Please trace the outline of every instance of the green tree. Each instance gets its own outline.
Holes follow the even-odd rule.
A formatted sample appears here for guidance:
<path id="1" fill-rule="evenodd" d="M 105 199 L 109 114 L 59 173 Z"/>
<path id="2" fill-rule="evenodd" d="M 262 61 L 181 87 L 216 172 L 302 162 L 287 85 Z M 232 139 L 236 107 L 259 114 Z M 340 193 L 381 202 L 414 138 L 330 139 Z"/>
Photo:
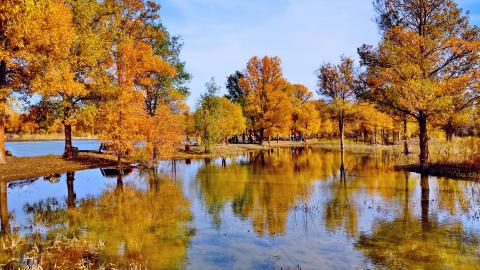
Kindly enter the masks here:
<path id="1" fill-rule="evenodd" d="M 228 93 L 224 96 L 228 99 L 233 102 L 240 104 L 242 107 L 245 106 L 246 91 L 241 87 L 239 83 L 242 78 L 244 78 L 243 72 L 237 71 L 233 74 L 229 75 L 227 79 L 226 86 Z"/>
<path id="2" fill-rule="evenodd" d="M 205 148 L 205 152 L 209 151 L 212 145 L 220 142 L 227 143 L 228 138 L 244 131 L 246 126 L 245 124 L 245 120 L 242 114 L 242 109 L 239 104 L 236 104 L 224 97 L 216 96 L 220 89 L 212 77 L 211 81 L 206 84 L 207 92 L 202 95 L 194 116 L 196 129 L 201 138 L 202 144 Z"/>

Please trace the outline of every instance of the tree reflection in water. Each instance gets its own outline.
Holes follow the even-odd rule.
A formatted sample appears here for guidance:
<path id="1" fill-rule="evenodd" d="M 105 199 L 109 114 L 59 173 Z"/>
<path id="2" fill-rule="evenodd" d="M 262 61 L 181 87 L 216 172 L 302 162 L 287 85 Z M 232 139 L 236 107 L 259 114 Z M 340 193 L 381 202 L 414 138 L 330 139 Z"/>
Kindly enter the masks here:
<path id="1" fill-rule="evenodd" d="M 194 161 L 185 166 L 180 162 L 165 162 L 166 167 L 137 171 L 128 176 L 128 172 L 109 169 L 101 171 L 106 178 L 96 178 L 97 196 L 87 196 L 81 172 L 67 172 L 64 181 L 47 183 L 65 189 L 66 199 L 53 194 L 42 200 L 30 200 L 22 207 L 28 220 L 15 240 L 18 248 L 0 251 L 0 266 L 15 257 L 18 263 L 29 252 L 38 248 L 36 262 L 42 261 L 44 270 L 59 262 L 66 269 L 67 262 L 87 260 L 93 266 L 111 265 L 117 268 L 126 268 L 133 265 L 151 269 L 204 268 L 269 268 L 265 258 L 271 257 L 276 266 L 294 266 L 303 261 L 302 268 L 316 268 L 319 261 L 327 267 L 339 264 L 343 268 L 424 268 L 429 269 L 476 268 L 480 259 L 478 220 L 466 222 L 478 215 L 480 187 L 478 183 L 430 177 L 391 170 L 398 155 L 380 151 L 368 154 L 356 154 L 306 149 L 276 149 L 242 156 Z M 14 235 L 17 230 L 12 220 L 18 213 L 9 214 L 7 204 L 7 183 L 0 185 L 0 216 L 2 236 Z M 304 214 L 305 226 L 298 226 L 296 218 L 299 211 Z M 191 225 L 201 231 L 195 239 Z M 107 180 L 112 184 L 107 186 L 101 180 Z M 157 171 L 168 173 L 169 177 Z"/>
<path id="2" fill-rule="evenodd" d="M 7 234 L 10 232 L 9 214 L 8 209 L 7 192 L 8 194 L 7 186 L 7 182 L 3 181 L 0 181 L 0 222 L 1 224 L 0 231 L 2 235 Z"/>
<path id="3" fill-rule="evenodd" d="M 31 223 L 32 228 L 39 225 L 43 226 L 46 231 L 45 237 L 41 239 L 35 236 L 38 232 L 32 232 L 31 236 L 36 238 L 40 245 L 46 246 L 59 237 L 76 238 L 87 243 L 103 243 L 93 263 L 98 266 L 111 264 L 117 267 L 129 267 L 133 266 L 151 269 L 181 269 L 186 262 L 186 252 L 193 232 L 188 225 L 191 219 L 190 202 L 184 198 L 181 188 L 176 183 L 151 171 L 145 175 L 149 188 L 145 189 L 137 182 L 124 183 L 122 171 L 116 175 L 117 180 L 115 186 L 110 186 L 97 198 L 87 198 L 75 203 L 74 181 L 75 173 L 67 173 L 67 198 L 65 207 L 53 198 L 23 207 L 32 213 Z M 63 255 L 57 253 L 57 258 L 49 258 L 53 260 L 44 265 L 50 265 Z"/>
<path id="4" fill-rule="evenodd" d="M 375 266 L 399 269 L 419 268 L 426 269 L 455 269 L 460 267 L 464 269 L 477 269 L 480 262 L 480 253 L 479 249 L 480 239 L 478 235 L 465 230 L 460 221 L 445 224 L 440 222 L 437 217 L 432 217 L 429 211 L 431 202 L 428 176 L 422 175 L 420 180 L 421 190 L 421 211 L 420 218 L 415 217 L 410 211 L 408 195 L 408 188 L 406 189 L 403 214 L 399 215 L 392 221 L 377 221 L 370 234 L 361 234 L 355 244 L 356 248 L 363 253 Z"/>
<path id="5" fill-rule="evenodd" d="M 242 219 L 249 219 L 258 236 L 270 235 L 280 237 L 288 234 L 288 217 L 296 205 L 312 203 L 314 187 L 319 185 L 320 211 L 325 229 L 334 233 L 339 231 L 343 232 L 354 241 L 356 250 L 362 253 L 376 266 L 399 268 L 424 267 L 431 268 L 452 267 L 461 263 L 467 267 L 472 267 L 479 262 L 480 255 L 478 234 L 468 232 L 463 227 L 460 215 L 464 215 L 471 210 L 471 203 L 475 198 L 467 198 L 469 182 L 438 179 L 432 189 L 428 176 L 393 171 L 392 167 L 398 157 L 385 152 L 367 155 L 358 155 L 336 152 L 318 152 L 306 150 L 276 150 L 255 154 L 241 162 L 233 162 L 227 166 L 205 165 L 197 174 L 199 192 L 213 220 L 217 225 L 221 223 L 221 214 L 229 204 L 234 214 Z M 457 222 L 441 223 L 437 221 L 439 212 L 456 214 L 449 217 Z M 374 220 L 369 230 L 360 231 L 361 220 Z"/>
<path id="6" fill-rule="evenodd" d="M 242 219 L 251 219 L 254 231 L 259 235 L 284 235 L 286 231 L 286 220 L 291 209 L 299 201 L 308 201 L 312 190 L 312 182 L 325 174 L 317 166 L 323 166 L 330 169 L 333 164 L 322 164 L 318 156 L 310 156 L 312 151 L 305 151 L 301 154 L 298 153 L 303 150 L 296 149 L 289 152 L 284 152 L 280 155 L 270 151 L 253 154 L 244 162 L 233 163 L 222 167 L 209 164 L 200 169 L 197 175 L 199 192 L 207 207 L 208 211 L 212 216 L 213 222 L 218 226 L 221 221 L 220 214 L 227 203 L 231 203 L 233 212 Z"/>

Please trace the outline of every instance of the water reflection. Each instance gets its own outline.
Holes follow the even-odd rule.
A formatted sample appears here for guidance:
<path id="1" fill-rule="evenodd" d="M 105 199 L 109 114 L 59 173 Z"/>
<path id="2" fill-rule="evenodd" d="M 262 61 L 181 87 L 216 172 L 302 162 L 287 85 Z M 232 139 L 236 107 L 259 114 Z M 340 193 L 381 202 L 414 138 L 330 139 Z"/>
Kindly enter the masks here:
<path id="1" fill-rule="evenodd" d="M 97 199 L 82 201 L 76 213 L 80 228 L 86 228 L 86 233 L 83 237 L 92 241 L 104 240 L 106 244 L 106 249 L 103 254 L 106 261 L 121 262 L 128 267 L 132 262 L 152 268 L 173 269 L 178 268 L 183 264 L 186 258 L 186 251 L 191 233 L 186 224 L 191 218 L 189 210 L 189 203 L 183 196 L 180 188 L 174 183 L 170 181 L 157 181 L 157 188 L 145 190 L 138 189 L 134 183 L 123 184 L 123 174 L 118 174 L 115 188 L 109 189 Z"/>
<path id="2" fill-rule="evenodd" d="M 187 224 L 191 221 L 190 203 L 183 195 L 181 187 L 169 179 L 150 171 L 145 179 L 149 184 L 149 188 L 145 189 L 142 182 L 131 181 L 124 184 L 124 177 L 123 170 L 119 170 L 116 179 L 116 184 L 105 187 L 103 192 L 97 197 L 87 197 L 77 201 L 75 190 L 75 172 L 66 172 L 67 196 L 65 205 L 55 197 L 51 197 L 32 203 L 28 203 L 23 206 L 24 211 L 30 216 L 27 228 L 24 232 L 26 239 L 30 239 L 41 248 L 47 248 L 55 242 L 60 236 L 69 239 L 77 239 L 90 245 L 102 244 L 94 260 L 87 251 L 77 250 L 81 255 L 89 257 L 84 266 L 104 267 L 109 265 L 113 267 L 136 267 L 152 269 L 174 269 L 183 268 L 187 260 L 186 253 L 193 231 Z M 59 253 L 54 256 L 41 256 L 34 263 L 41 263 L 43 267 L 53 267 L 66 258 L 57 259 L 63 255 Z M 4 220 L 4 208 L 6 200 L 6 193 L 2 188 L 2 228 L 9 225 Z M 16 259 L 21 263 L 20 257 Z"/>
<path id="3" fill-rule="evenodd" d="M 257 236 L 282 237 L 291 240 L 288 233 L 300 228 L 289 226 L 289 216 L 300 210 L 308 218 L 315 217 L 332 238 L 339 232 L 346 235 L 346 245 L 351 239 L 353 247 L 368 259 L 367 268 L 381 266 L 397 268 L 453 266 L 464 261 L 469 268 L 480 259 L 478 219 L 464 229 L 464 220 L 476 217 L 472 213 L 479 204 L 478 192 L 468 192 L 470 187 L 477 191 L 480 185 L 468 182 L 434 178 L 392 170 L 396 157 L 387 153 L 373 155 L 355 155 L 332 152 L 319 152 L 304 150 L 279 151 L 252 154 L 245 160 L 227 165 L 222 159 L 222 166 L 208 164 L 200 169 L 197 175 L 199 192 L 218 230 L 222 215 L 230 207 L 235 216 L 242 220 L 249 220 Z M 435 242 L 442 243 L 442 247 L 437 247 Z M 314 211 L 321 215 L 310 215 Z M 343 254 L 335 254 L 340 258 Z"/>
<path id="4" fill-rule="evenodd" d="M 311 182 L 323 175 L 321 171 L 315 169 L 316 163 L 308 157 L 309 153 L 299 156 L 292 153 L 287 155 L 268 152 L 253 154 L 247 162 L 234 162 L 227 166 L 224 159 L 221 166 L 207 164 L 199 170 L 197 175 L 199 191 L 217 227 L 221 222 L 220 214 L 227 203 L 231 205 L 233 213 L 242 219 L 251 219 L 254 231 L 259 235 L 284 235 L 286 231 L 286 221 L 290 209 L 300 201 L 308 201 L 312 190 Z"/>
<path id="5" fill-rule="evenodd" d="M 161 162 L 157 168 L 140 170 L 123 170 L 111 169 L 80 171 L 18 184 L 0 183 L 0 214 L 2 235 L 16 235 L 19 247 L 0 254 L 0 267 L 15 258 L 16 266 L 21 265 L 24 257 L 35 246 L 46 253 L 60 239 L 75 239 L 95 248 L 94 253 L 84 246 L 71 258 L 86 258 L 92 266 L 124 268 L 133 266 L 154 269 L 222 269 L 316 269 L 320 266 L 325 269 L 378 268 L 401 268 L 454 269 L 459 267 L 475 269 L 480 259 L 480 183 L 430 177 L 391 170 L 398 156 L 387 152 L 364 155 L 306 149 L 276 149 L 276 150 L 215 159 Z M 43 255 L 37 261 L 43 260 L 45 269 L 57 263 L 65 252 L 62 248 L 62 253 Z"/>
<path id="6" fill-rule="evenodd" d="M 465 229 L 463 225 L 459 220 L 446 223 L 441 223 L 438 216 L 431 219 L 429 212 L 430 204 L 429 178 L 423 174 L 420 178 L 421 194 L 421 219 L 416 218 L 411 212 L 409 206 L 408 187 L 405 191 L 405 199 L 403 207 L 403 213 L 399 215 L 392 221 L 377 221 L 370 233 L 362 234 L 354 245 L 369 258 L 375 266 L 399 269 L 418 267 L 429 269 L 477 269 L 480 261 L 480 239 L 479 234 Z"/>
<path id="7" fill-rule="evenodd" d="M 7 183 L 2 181 L 0 181 L 0 217 L 1 229 L 0 231 L 2 235 L 3 235 L 10 232 L 9 217 L 8 207 L 7 192 Z"/>

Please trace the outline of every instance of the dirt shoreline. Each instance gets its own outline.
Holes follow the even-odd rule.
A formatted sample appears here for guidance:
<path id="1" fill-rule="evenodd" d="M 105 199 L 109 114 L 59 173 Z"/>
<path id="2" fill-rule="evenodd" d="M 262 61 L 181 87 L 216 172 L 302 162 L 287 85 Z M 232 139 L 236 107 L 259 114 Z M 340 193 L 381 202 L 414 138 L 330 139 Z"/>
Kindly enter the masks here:
<path id="1" fill-rule="evenodd" d="M 411 164 L 407 165 L 395 166 L 395 170 L 400 170 L 418 173 L 421 174 L 426 174 L 432 176 L 452 178 L 467 180 L 480 181 L 480 167 L 470 164 L 454 164 L 438 163 L 430 164 L 427 170 L 423 170 L 418 164 Z"/>
<path id="2" fill-rule="evenodd" d="M 7 164 L 0 164 L 0 181 L 8 181 L 25 180 L 45 176 L 63 173 L 69 171 L 73 171 L 96 168 L 116 166 L 117 163 L 115 157 L 94 153 L 79 153 L 79 156 L 77 160 L 65 160 L 59 155 L 53 155 L 33 157 L 22 157 L 18 158 L 14 157 L 8 159 Z"/>

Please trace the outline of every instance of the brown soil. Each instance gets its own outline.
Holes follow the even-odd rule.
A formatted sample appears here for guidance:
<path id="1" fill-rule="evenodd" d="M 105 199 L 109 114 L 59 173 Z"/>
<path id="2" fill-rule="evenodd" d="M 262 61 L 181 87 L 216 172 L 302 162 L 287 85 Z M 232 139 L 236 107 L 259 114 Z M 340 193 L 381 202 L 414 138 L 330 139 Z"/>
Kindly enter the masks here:
<path id="1" fill-rule="evenodd" d="M 59 156 L 54 155 L 34 157 L 10 158 L 7 162 L 7 164 L 0 164 L 0 181 L 8 181 L 21 180 L 62 173 L 68 171 L 73 171 L 93 168 L 97 168 L 115 166 L 117 163 L 115 157 L 96 153 L 79 153 L 79 156 L 77 160 L 66 160 Z"/>
<path id="2" fill-rule="evenodd" d="M 427 170 L 422 170 L 420 166 L 416 164 L 407 165 L 401 166 L 396 166 L 395 169 L 400 170 L 410 171 L 411 172 L 422 173 L 434 176 L 454 178 L 474 180 L 480 180 L 480 166 L 473 164 L 457 164 L 437 163 L 433 163 L 435 164 L 430 164 Z"/>

